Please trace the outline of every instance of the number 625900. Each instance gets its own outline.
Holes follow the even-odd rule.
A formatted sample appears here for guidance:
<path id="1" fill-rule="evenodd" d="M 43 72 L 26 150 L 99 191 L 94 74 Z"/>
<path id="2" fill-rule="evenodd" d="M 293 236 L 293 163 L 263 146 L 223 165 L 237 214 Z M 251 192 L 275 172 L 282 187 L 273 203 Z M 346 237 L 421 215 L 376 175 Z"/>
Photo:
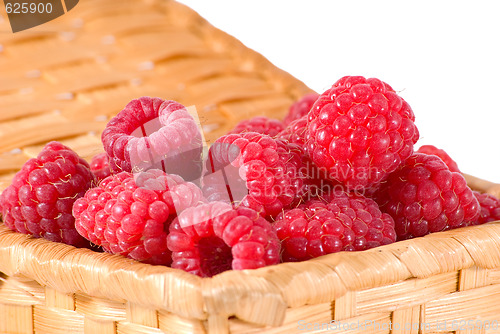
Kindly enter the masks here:
<path id="1" fill-rule="evenodd" d="M 6 3 L 6 10 L 8 14 L 24 14 L 29 13 L 33 14 L 38 13 L 40 14 L 45 13 L 51 13 L 53 9 L 52 4 L 50 3 Z"/>

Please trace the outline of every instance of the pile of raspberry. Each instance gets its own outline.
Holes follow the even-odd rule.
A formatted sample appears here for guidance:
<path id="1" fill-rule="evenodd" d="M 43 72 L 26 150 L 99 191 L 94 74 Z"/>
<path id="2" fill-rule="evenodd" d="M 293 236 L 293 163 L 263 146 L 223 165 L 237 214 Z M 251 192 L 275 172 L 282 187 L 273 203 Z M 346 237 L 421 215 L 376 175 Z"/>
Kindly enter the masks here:
<path id="1" fill-rule="evenodd" d="M 14 231 L 78 247 L 86 247 L 124 256 L 147 264 L 168 266 L 203 277 L 210 277 L 228 270 L 254 269 L 283 262 L 302 261 L 341 251 L 360 251 L 436 232 L 500 220 L 500 200 L 491 195 L 480 193 L 469 188 L 456 163 L 444 150 L 427 144 L 414 151 L 419 135 L 412 109 L 388 84 L 378 79 L 346 75 L 321 94 L 308 94 L 291 105 L 288 114 L 281 120 L 260 116 L 245 120 L 213 143 L 208 151 L 203 149 L 201 129 L 186 107 L 175 101 L 146 97 L 133 100 L 109 121 L 102 134 L 102 150 L 88 163 L 68 147 L 58 142 L 48 143 L 36 158 L 29 160 L 15 176 L 13 182 L 0 194 L 0 208 L 5 225 Z"/>
<path id="2" fill-rule="evenodd" d="M 423 236 L 430 233 L 498 220 L 499 200 L 492 196 L 471 191 L 454 160 L 443 150 L 431 145 L 422 145 L 416 153 L 414 147 L 420 137 L 413 111 L 407 102 L 395 92 L 391 86 L 379 79 L 356 76 L 346 76 L 339 80 L 323 93 L 315 96 L 311 94 L 294 103 L 284 121 L 285 127 L 275 138 L 300 146 L 305 152 L 306 158 L 313 164 L 313 168 L 306 169 L 306 179 L 313 179 L 313 173 L 327 183 L 317 189 L 314 196 L 292 208 L 287 208 L 275 218 L 275 226 L 279 226 L 278 235 L 282 241 L 283 255 L 289 261 L 301 260 L 335 251 L 329 246 L 332 233 L 324 231 L 330 225 L 322 222 L 333 218 L 331 208 L 326 218 L 311 209 L 320 206 L 325 210 L 340 192 L 351 196 L 355 194 L 373 202 L 376 208 L 391 219 L 395 240 L 400 240 Z M 349 219 L 343 218 L 343 232 L 349 234 L 352 230 Z M 363 244 L 364 232 L 356 231 L 355 237 L 357 244 Z M 297 111 L 298 106 L 302 106 L 302 111 Z M 381 244 L 370 244 L 369 248 Z"/>

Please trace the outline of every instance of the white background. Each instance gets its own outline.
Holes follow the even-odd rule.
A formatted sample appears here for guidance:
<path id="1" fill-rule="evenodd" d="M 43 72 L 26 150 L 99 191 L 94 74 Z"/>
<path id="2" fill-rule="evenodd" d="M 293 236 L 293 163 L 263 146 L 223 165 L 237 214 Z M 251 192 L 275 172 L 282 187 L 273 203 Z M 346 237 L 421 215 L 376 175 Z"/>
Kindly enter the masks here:
<path id="1" fill-rule="evenodd" d="M 446 150 L 458 164 L 462 171 L 500 184 L 500 12 L 496 1 L 396 1 L 260 0 L 246 1 L 224 0 L 181 0 L 214 25 L 239 39 L 249 47 L 261 53 L 277 66 L 290 73 L 318 92 L 323 92 L 343 75 L 362 75 L 366 77 L 376 77 L 390 84 L 410 105 L 414 111 L 421 138 L 416 145 L 432 144 Z"/>

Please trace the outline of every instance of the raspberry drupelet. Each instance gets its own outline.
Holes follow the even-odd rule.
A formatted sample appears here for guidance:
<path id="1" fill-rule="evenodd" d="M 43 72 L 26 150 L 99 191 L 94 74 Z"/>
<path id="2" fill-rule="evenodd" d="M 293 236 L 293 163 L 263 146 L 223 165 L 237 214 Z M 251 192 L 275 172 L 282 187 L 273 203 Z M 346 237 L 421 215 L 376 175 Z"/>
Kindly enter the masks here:
<path id="1" fill-rule="evenodd" d="M 477 199 L 479 203 L 480 207 L 480 214 L 477 221 L 477 224 L 483 224 L 488 222 L 500 220 L 500 199 L 490 194 L 482 193 L 473 190 L 474 195 Z"/>
<path id="2" fill-rule="evenodd" d="M 332 87 L 319 96 L 308 114 L 308 120 L 306 136 L 306 151 L 319 168 L 325 168 L 328 172 L 328 177 L 341 182 L 346 185 L 348 189 L 358 190 L 375 186 L 390 174 L 413 153 L 413 146 L 420 136 L 414 122 L 415 118 L 411 108 L 389 85 L 375 78 L 366 79 L 360 76 L 346 76 L 337 81 Z"/>
<path id="3" fill-rule="evenodd" d="M 76 227 L 79 233 L 94 244 L 102 246 L 107 252 L 123 255 L 146 263 L 167 265 L 171 264 L 171 254 L 167 247 L 167 240 L 168 228 L 171 222 L 182 210 L 205 201 L 201 191 L 196 185 L 184 181 L 179 175 L 169 175 L 160 170 L 151 169 L 135 176 L 127 172 L 122 172 L 110 176 L 101 181 L 98 186 L 87 191 L 85 195 L 74 203 L 73 213 L 76 218 Z"/>
<path id="4" fill-rule="evenodd" d="M 421 236 L 434 232 L 475 224 L 480 214 L 480 207 L 478 201 L 460 173 L 452 172 L 438 156 L 419 153 L 415 153 L 396 171 L 391 174 L 374 195 L 382 210 L 392 216 L 395 221 L 398 240 Z"/>
<path id="5" fill-rule="evenodd" d="M 95 182 L 94 176 L 90 170 L 88 163 L 69 148 L 58 142 L 49 142 L 41 151 L 36 158 L 29 159 L 14 177 L 12 183 L 3 192 L 0 197 L 3 219 L 4 223 L 11 229 L 18 232 L 48 239 L 52 241 L 64 243 L 80 247 L 86 247 L 90 245 L 84 238 L 80 236 L 75 228 L 75 220 L 72 214 L 73 203 L 85 193 Z"/>
<path id="6" fill-rule="evenodd" d="M 381 212 L 378 206 L 373 200 L 360 195 L 339 190 L 334 190 L 324 197 L 310 200 L 291 210 L 286 210 L 278 216 L 273 226 L 277 232 L 278 237 L 282 242 L 282 261 L 287 262 L 301 261 L 340 251 L 359 251 L 391 243 L 396 240 L 396 234 L 394 228 L 394 220 L 387 214 Z"/>
<path id="7" fill-rule="evenodd" d="M 285 127 L 294 121 L 299 119 L 307 115 L 316 100 L 320 95 L 316 93 L 310 93 L 305 95 L 300 99 L 294 103 L 290 106 L 289 111 L 287 115 L 283 120 L 283 124 Z"/>
<path id="8" fill-rule="evenodd" d="M 447 152 L 432 145 L 422 145 L 417 151 L 418 153 L 422 153 L 430 155 L 434 155 L 437 156 L 443 160 L 443 161 L 452 172 L 459 172 L 460 174 L 460 171 L 457 164 L 447 153 Z"/>
<path id="9" fill-rule="evenodd" d="M 168 237 L 168 247 L 172 253 L 172 267 L 203 277 L 210 277 L 230 269 L 238 270 L 258 268 L 279 263 L 280 243 L 270 223 L 253 210 L 245 207 L 234 208 L 229 204 L 216 201 L 186 209 L 170 224 L 170 233 Z"/>
<path id="10" fill-rule="evenodd" d="M 305 148 L 306 133 L 307 127 L 307 116 L 302 117 L 302 118 L 295 120 L 287 125 L 287 127 L 276 136 L 276 137 L 298 145 Z"/>
<path id="11" fill-rule="evenodd" d="M 95 176 L 97 181 L 99 182 L 104 179 L 110 175 L 111 175 L 111 171 L 107 154 L 104 152 L 94 155 L 91 160 L 89 165 L 91 170 Z"/>
<path id="12" fill-rule="evenodd" d="M 276 142 L 283 151 L 288 152 L 288 159 L 286 162 L 286 172 L 291 183 L 293 193 L 295 194 L 295 197 L 290 205 L 284 206 L 284 209 L 295 207 L 300 204 L 319 195 L 323 195 L 331 189 L 338 185 L 324 178 L 324 174 L 311 160 L 305 153 L 304 149 L 301 145 L 283 140 L 285 139 L 276 138 Z"/>
<path id="13" fill-rule="evenodd" d="M 284 126 L 282 122 L 276 119 L 272 119 L 264 116 L 257 116 L 250 119 L 239 122 L 228 134 L 235 134 L 245 132 L 255 132 L 265 134 L 274 137 L 284 129 Z"/>

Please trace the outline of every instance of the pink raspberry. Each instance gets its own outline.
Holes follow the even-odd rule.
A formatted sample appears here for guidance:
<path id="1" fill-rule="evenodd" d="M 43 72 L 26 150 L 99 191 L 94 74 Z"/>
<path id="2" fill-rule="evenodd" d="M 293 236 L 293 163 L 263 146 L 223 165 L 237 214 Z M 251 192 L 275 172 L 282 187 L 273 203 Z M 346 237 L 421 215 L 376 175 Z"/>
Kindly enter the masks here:
<path id="1" fill-rule="evenodd" d="M 97 180 L 99 182 L 107 177 L 111 175 L 111 171 L 107 154 L 103 152 L 92 157 L 90 164 L 90 168 Z"/>
<path id="2" fill-rule="evenodd" d="M 88 242 L 79 235 L 75 228 L 75 220 L 72 214 L 73 203 L 79 198 L 91 187 L 95 180 L 87 162 L 81 158 L 69 148 L 58 142 L 49 142 L 41 151 L 36 158 L 29 159 L 14 177 L 11 185 L 4 190 L 0 197 L 3 219 L 4 223 L 11 229 L 18 232 L 48 239 L 52 241 L 64 243 L 80 247 L 89 246 Z"/>
<path id="3" fill-rule="evenodd" d="M 203 277 L 210 277 L 230 269 L 238 270 L 258 268 L 279 263 L 280 243 L 270 223 L 253 210 L 245 207 L 234 208 L 229 204 L 221 202 L 211 202 L 186 209 L 173 222 L 170 226 L 170 233 L 168 237 L 168 247 L 172 253 L 172 267 Z"/>
<path id="4" fill-rule="evenodd" d="M 184 106 L 174 101 L 167 101 L 160 98 L 142 97 L 132 101 L 116 116 L 110 120 L 102 134 L 102 141 L 109 158 L 111 170 L 116 173 L 121 171 L 136 172 L 153 168 L 160 169 L 171 174 L 177 174 L 188 180 L 194 180 L 199 179 L 202 165 L 199 161 L 202 150 L 201 134 L 193 118 Z"/>
<path id="5" fill-rule="evenodd" d="M 269 136 L 253 132 L 244 132 L 246 133 L 225 135 L 221 137 L 211 146 L 207 163 L 208 174 L 204 178 L 204 184 L 205 196 L 211 200 L 214 187 L 222 186 L 223 190 L 232 183 L 237 185 L 232 188 L 244 189 L 245 197 L 231 200 L 231 202 L 240 202 L 244 205 L 260 212 L 265 216 L 272 216 L 277 214 L 285 207 L 291 203 L 296 195 L 287 169 L 290 156 L 288 149 Z M 216 180 L 213 179 L 223 170 L 229 178 Z"/>
<path id="6" fill-rule="evenodd" d="M 488 222 L 500 220 L 500 199 L 499 199 L 492 195 L 475 191 L 473 191 L 474 195 L 477 199 L 479 203 L 480 207 L 480 214 L 476 224 L 483 224 Z"/>
<path id="7" fill-rule="evenodd" d="M 273 226 L 277 232 L 278 237 L 282 242 L 282 260 L 286 262 L 291 261 L 301 261 L 340 251 L 359 251 L 391 243 L 396 240 L 396 236 L 393 219 L 387 214 L 381 212 L 377 204 L 372 200 L 357 194 L 349 193 L 342 191 L 333 191 L 323 199 L 314 199 L 306 202 L 295 209 L 287 210 L 279 215 Z"/>
<path id="8" fill-rule="evenodd" d="M 295 120 L 287 125 L 287 127 L 276 136 L 276 137 L 298 145 L 305 148 L 306 133 L 307 129 L 307 116 L 302 117 L 302 118 Z"/>
<path id="9" fill-rule="evenodd" d="M 290 159 L 291 162 L 296 161 L 292 166 L 296 168 L 292 172 L 296 184 L 302 181 L 302 185 L 297 187 L 298 191 L 292 206 L 296 205 L 330 190 L 334 188 L 339 188 L 343 187 L 339 183 L 326 178 L 327 173 L 324 168 L 318 168 L 305 152 L 305 142 L 307 126 L 307 115 L 292 122 L 281 132 L 276 136 L 276 140 L 284 142 L 291 153 L 294 153 L 295 159 Z"/>
<path id="10" fill-rule="evenodd" d="M 446 164 L 450 171 L 455 172 L 459 172 L 460 174 L 460 171 L 456 162 L 443 150 L 436 147 L 432 145 L 422 145 L 416 152 L 431 155 L 435 155 L 442 159 L 445 164 Z"/>
<path id="11" fill-rule="evenodd" d="M 323 171 L 316 166 L 305 153 L 303 148 L 299 145 L 292 143 L 282 139 L 276 138 L 276 142 L 278 146 L 288 153 L 288 159 L 286 165 L 286 173 L 289 177 L 295 198 L 290 205 L 284 207 L 285 209 L 289 207 L 294 207 L 306 201 L 319 195 L 322 195 L 335 187 L 334 183 L 325 179 Z"/>
<path id="12" fill-rule="evenodd" d="M 467 185 L 463 176 L 459 173 L 451 172 L 443 161 L 435 155 L 428 155 L 420 153 L 415 153 L 396 171 L 391 174 L 374 196 L 381 207 L 382 211 L 391 215 L 395 221 L 398 239 L 405 239 L 422 236 L 426 234 L 473 224 L 478 218 L 480 211 L 480 206 L 472 191 Z"/>
<path id="13" fill-rule="evenodd" d="M 314 93 L 310 93 L 305 95 L 300 99 L 294 103 L 290 106 L 289 111 L 286 117 L 284 118 L 283 123 L 285 127 L 294 121 L 303 117 L 307 115 L 314 103 L 318 98 L 320 94 Z"/>
<path id="14" fill-rule="evenodd" d="M 375 78 L 366 79 L 360 76 L 346 76 L 337 81 L 330 89 L 321 94 L 309 112 L 306 139 L 306 149 L 311 158 L 318 166 L 327 170 L 329 178 L 342 182 L 350 189 L 359 189 L 372 187 L 378 184 L 392 172 L 413 153 L 413 146 L 419 137 L 418 131 L 414 123 L 414 114 L 408 103 L 398 96 L 390 86 Z"/>
<path id="15" fill-rule="evenodd" d="M 244 132 L 255 132 L 269 135 L 269 136 L 273 137 L 275 136 L 284 129 L 283 123 L 281 121 L 263 116 L 258 116 L 247 120 L 244 120 L 237 124 L 234 129 L 227 133 L 230 134 L 236 134 Z"/>
<path id="16" fill-rule="evenodd" d="M 151 169 L 136 176 L 128 172 L 121 172 L 105 178 L 98 186 L 87 191 L 85 195 L 74 203 L 73 213 L 76 218 L 76 227 L 79 233 L 93 243 L 101 246 L 108 252 L 122 255 L 146 263 L 167 265 L 171 264 L 171 255 L 167 247 L 167 237 L 169 225 L 179 212 L 204 200 L 200 189 L 192 183 L 186 182 L 178 175 L 169 175 L 160 170 Z"/>

